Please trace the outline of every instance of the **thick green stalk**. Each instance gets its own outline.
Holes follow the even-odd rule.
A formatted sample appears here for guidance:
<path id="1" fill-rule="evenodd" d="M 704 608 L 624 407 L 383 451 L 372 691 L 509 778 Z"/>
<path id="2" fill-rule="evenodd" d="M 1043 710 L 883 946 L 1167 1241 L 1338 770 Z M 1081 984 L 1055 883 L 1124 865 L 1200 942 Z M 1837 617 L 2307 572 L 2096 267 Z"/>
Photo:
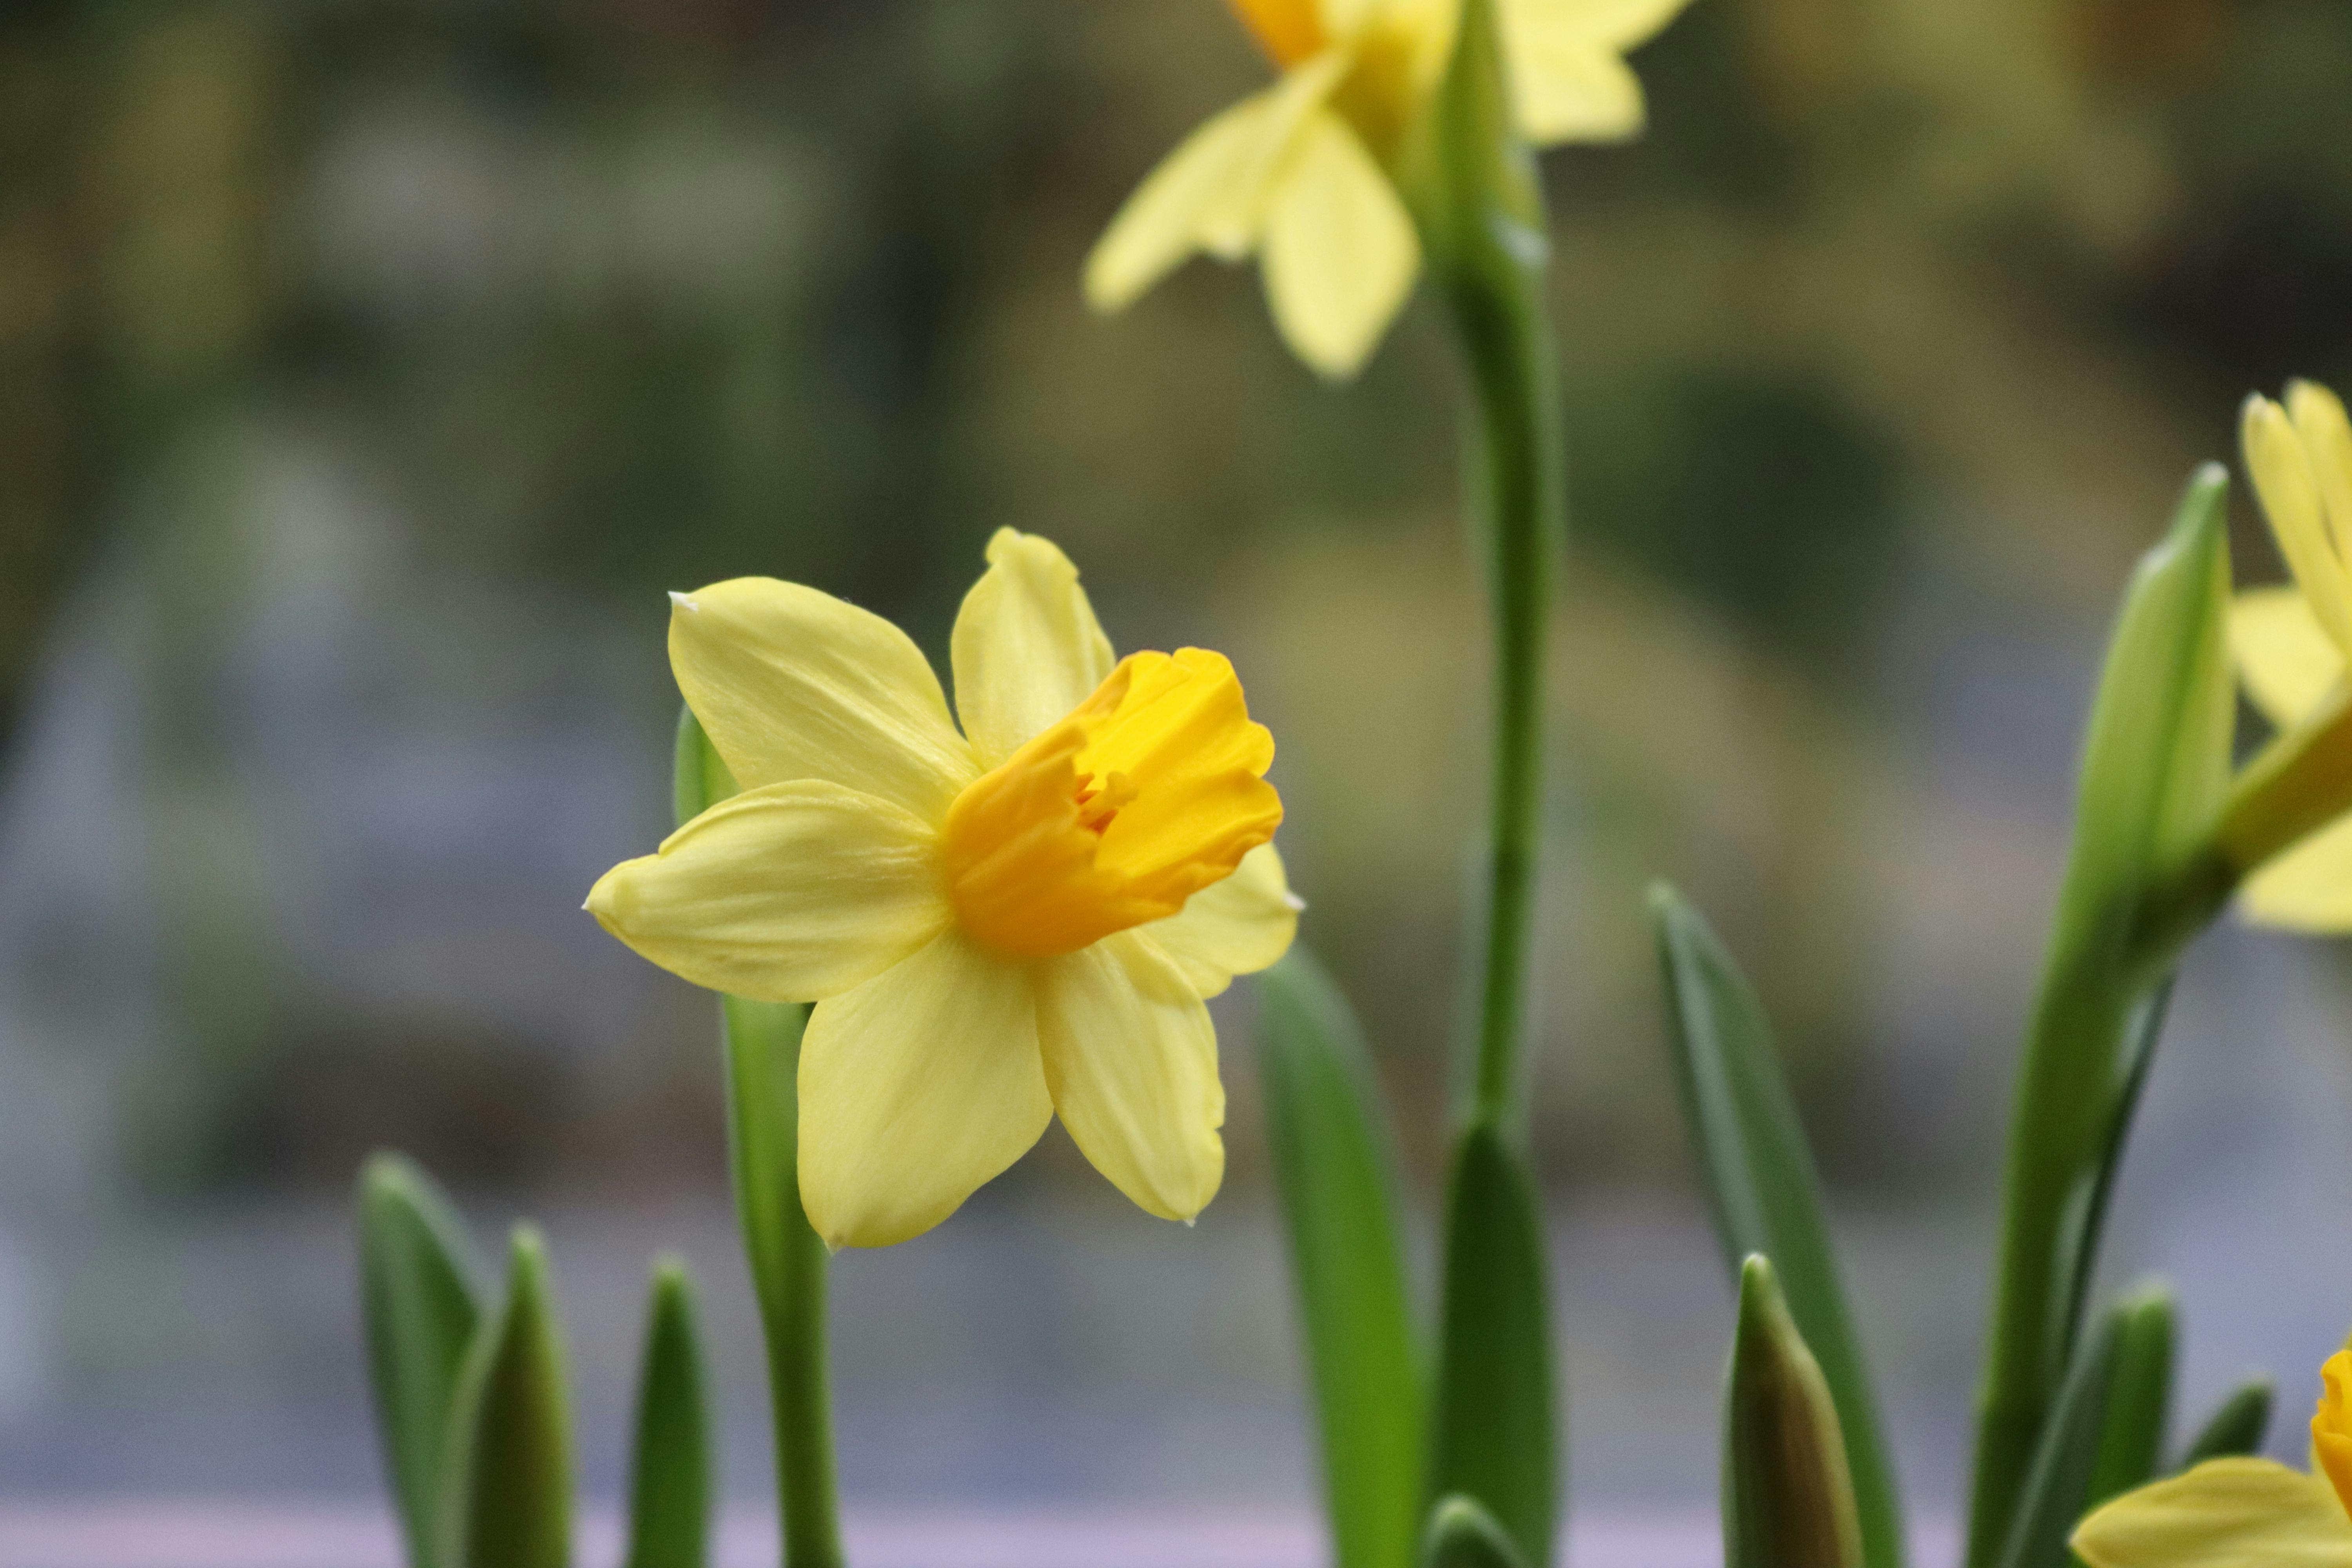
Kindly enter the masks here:
<path id="1" fill-rule="evenodd" d="M 796 1067 L 807 1008 L 723 997 L 733 1184 L 768 1352 L 784 1568 L 839 1568 L 845 1560 L 840 1538 L 832 1441 L 826 1350 L 826 1251 L 802 1210 L 796 1181 Z"/>
<path id="2" fill-rule="evenodd" d="M 807 1221 L 797 1186 L 797 1062 L 809 1008 L 722 995 L 722 1041 L 726 1066 L 732 1184 L 768 1354 L 784 1568 L 840 1568 L 845 1560 L 840 1537 L 830 1414 L 825 1321 L 826 1249 Z M 674 805 L 681 823 L 737 793 L 737 784 L 689 709 L 681 711 L 674 754 Z"/>

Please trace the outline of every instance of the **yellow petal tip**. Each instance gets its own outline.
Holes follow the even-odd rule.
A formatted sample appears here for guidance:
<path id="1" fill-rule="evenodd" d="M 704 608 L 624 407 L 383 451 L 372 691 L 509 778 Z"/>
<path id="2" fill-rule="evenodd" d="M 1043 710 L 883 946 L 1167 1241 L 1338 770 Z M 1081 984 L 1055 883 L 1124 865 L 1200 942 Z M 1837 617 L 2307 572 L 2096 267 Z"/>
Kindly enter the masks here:
<path id="1" fill-rule="evenodd" d="M 676 610 L 690 613 L 698 613 L 700 606 L 692 596 L 671 590 L 668 595 Z"/>

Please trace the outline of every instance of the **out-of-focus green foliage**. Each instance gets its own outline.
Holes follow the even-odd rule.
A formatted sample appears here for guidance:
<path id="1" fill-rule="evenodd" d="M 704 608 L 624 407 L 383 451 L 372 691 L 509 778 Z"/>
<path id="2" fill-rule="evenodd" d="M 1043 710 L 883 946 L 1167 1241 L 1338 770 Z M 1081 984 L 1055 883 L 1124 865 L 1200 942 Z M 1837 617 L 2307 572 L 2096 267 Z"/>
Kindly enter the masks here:
<path id="1" fill-rule="evenodd" d="M 2182 1451 L 2176 1468 L 2184 1470 L 2209 1458 L 2260 1453 L 2267 1432 L 2275 1398 L 2274 1385 L 2265 1377 L 2242 1383 L 2222 1400 Z"/>
<path id="2" fill-rule="evenodd" d="M 709 1377 L 689 1279 L 682 1266 L 669 1262 L 657 1266 L 650 1295 L 632 1457 L 628 1568 L 706 1568 L 717 1500 Z"/>
<path id="3" fill-rule="evenodd" d="M 510 1247 L 505 1296 L 475 1337 L 455 1394 L 441 1505 L 442 1544 L 438 1561 L 451 1568 L 569 1568 L 573 1479 L 568 1391 L 543 1245 L 534 1231 L 519 1226 Z"/>
<path id="4" fill-rule="evenodd" d="M 1862 1568 L 1864 1543 L 1837 1411 L 1822 1372 L 1790 1315 L 1769 1258 L 1751 1253 L 1739 1268 L 1738 1309 L 1725 1394 L 1721 1511 L 1726 1568 Z"/>

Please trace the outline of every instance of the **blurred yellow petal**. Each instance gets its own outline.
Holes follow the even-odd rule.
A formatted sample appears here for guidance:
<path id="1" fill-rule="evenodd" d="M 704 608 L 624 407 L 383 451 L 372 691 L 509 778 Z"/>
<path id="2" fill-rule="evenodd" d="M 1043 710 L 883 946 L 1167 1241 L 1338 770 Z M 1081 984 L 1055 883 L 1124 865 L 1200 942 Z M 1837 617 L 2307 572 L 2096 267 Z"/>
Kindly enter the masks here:
<path id="1" fill-rule="evenodd" d="M 1162 1218 L 1190 1220 L 1213 1197 L 1223 1175 L 1224 1094 L 1217 1072 L 1215 1037 L 1207 1010 L 1176 963 L 1148 939 L 1130 931 L 1035 966 L 1038 1031 L 1055 1107 L 1078 1146 L 1094 1166 L 1139 1206 Z"/>
<path id="2" fill-rule="evenodd" d="M 2321 628 L 2305 596 L 2297 588 L 2279 587 L 2243 591 L 2232 597 L 2228 629 L 2231 652 L 2250 697 L 2274 726 L 2288 729 L 2309 714 L 2344 675 L 2345 657 Z"/>
<path id="3" fill-rule="evenodd" d="M 1315 54 L 1325 44 L 1326 35 L 1317 0 L 1229 0 L 1232 9 L 1276 65 L 1286 68 Z"/>
<path id="4" fill-rule="evenodd" d="M 1087 258 L 1082 285 L 1090 307 L 1104 313 L 1122 310 L 1198 249 L 1235 260 L 1257 244 L 1269 185 L 1286 163 L 1292 142 L 1345 71 L 1346 58 L 1334 50 L 1291 70 L 1275 86 L 1214 116 L 1192 132 L 1134 191 Z"/>
<path id="5" fill-rule="evenodd" d="M 2315 1472 L 2326 1478 L 2341 1506 L 2352 1510 L 2352 1352 L 2339 1351 L 2328 1358 L 2322 1367 L 2323 1391 L 2309 1426 Z"/>
<path id="6" fill-rule="evenodd" d="M 1138 929 L 1176 963 L 1198 994 L 1206 999 L 1223 993 L 1236 974 L 1255 973 L 1271 965 L 1286 952 L 1295 937 L 1301 903 L 1289 890 L 1280 857 L 1271 842 L 1245 854 L 1233 875 L 1192 895 L 1180 913 Z"/>
<path id="7" fill-rule="evenodd" d="M 936 829 L 903 808 L 828 782 L 803 780 L 740 794 L 693 818 L 661 845 L 656 854 L 623 863 L 597 881 L 586 905 L 606 930 L 646 958 L 700 986 L 758 1000 L 803 1003 L 847 991 L 904 959 L 944 931 L 953 917 L 941 886 Z"/>
<path id="8" fill-rule="evenodd" d="M 1387 175 L 1342 118 L 1327 110 L 1315 115 L 1301 131 L 1292 160 L 1269 205 L 1262 245 L 1262 262 L 1268 298 L 1278 327 L 1290 346 L 1311 368 L 1330 378 L 1354 375 L 1401 309 L 1418 274 L 1421 252 L 1411 218 Z"/>
<path id="9" fill-rule="evenodd" d="M 988 545 L 989 569 L 967 595 L 953 629 L 951 653 L 958 714 L 982 767 L 993 768 L 1028 741 L 1082 703 L 1111 672 L 1117 661 L 1081 585 L 1076 568 L 1058 548 L 1041 537 L 1000 529 Z"/>
<path id="10" fill-rule="evenodd" d="M 1622 52 L 1647 41 L 1682 12 L 1690 0 L 1504 0 L 1500 10 L 1509 47 L 1515 50 L 1524 47 L 1527 41 L 1538 37 L 1565 42 L 1575 41 Z"/>
<path id="11" fill-rule="evenodd" d="M 2352 425 L 2339 398 L 2326 386 L 2305 381 L 2294 381 L 2287 388 L 2286 407 L 2289 418 L 2302 442 L 2323 500 L 2337 567 L 2338 580 L 2352 597 L 2352 572 L 2347 572 L 2343 563 L 2352 559 Z"/>
<path id="12" fill-rule="evenodd" d="M 1527 39 L 1513 48 L 1511 66 L 1517 115 L 1522 133 L 1534 144 L 1548 145 L 1566 142 L 1605 142 L 1629 139 L 1642 131 L 1645 118 L 1643 93 L 1636 75 L 1612 49 L 1581 39 L 1530 29 Z"/>
<path id="13" fill-rule="evenodd" d="M 2242 416 L 2242 445 L 2246 464 L 2272 531 L 2296 584 L 2310 601 L 2322 628 L 2340 648 L 2352 648 L 2352 603 L 2347 603 L 2346 577 L 2328 530 L 2319 482 L 2302 440 L 2282 407 L 2256 395 L 2248 399 Z"/>
<path id="14" fill-rule="evenodd" d="M 2256 923 L 2315 934 L 2352 931 L 2352 817 L 2347 817 L 2322 828 L 2260 867 L 2245 880 L 2240 896 L 2245 918 Z"/>
<path id="15" fill-rule="evenodd" d="M 814 1009 L 803 1040 L 799 1068 L 799 1183 L 808 1219 L 829 1247 L 891 1246 L 929 1229 L 1034 1144 L 1050 1120 L 1053 1109 L 1040 1059 L 1032 984 L 1024 969 L 982 952 L 959 932 L 949 931 L 904 962 Z"/>
<path id="16" fill-rule="evenodd" d="M 2076 1529 L 2071 1544 L 2093 1568 L 2352 1568 L 2352 1524 L 2326 1482 L 2265 1459 L 2233 1458 L 2208 1461 L 2178 1477 L 2126 1494 L 2093 1511 Z"/>
<path id="17" fill-rule="evenodd" d="M 815 590 L 770 579 L 742 577 L 675 597 L 668 640 L 672 668 L 681 692 L 736 779 L 747 790 L 803 778 L 828 780 L 900 805 L 928 822 L 939 822 L 958 792 L 982 771 L 950 718 L 938 679 L 914 643 L 888 621 Z"/>

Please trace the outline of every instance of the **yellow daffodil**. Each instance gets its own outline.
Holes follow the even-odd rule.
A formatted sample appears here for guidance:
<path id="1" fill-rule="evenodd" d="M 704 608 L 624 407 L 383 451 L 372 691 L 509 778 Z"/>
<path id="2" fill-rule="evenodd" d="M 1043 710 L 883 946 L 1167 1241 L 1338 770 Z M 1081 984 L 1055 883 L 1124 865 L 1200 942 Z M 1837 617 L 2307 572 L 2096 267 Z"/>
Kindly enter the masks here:
<path id="1" fill-rule="evenodd" d="M 688 822 L 652 856 L 622 863 L 596 883 L 586 906 L 608 930 L 646 957 L 701 985 L 757 1000 L 816 1002 L 801 1049 L 799 1183 L 810 1222 L 831 1247 L 889 1245 L 928 1230 L 1035 1142 L 1056 1112 L 1089 1162 L 1148 1212 L 1190 1221 L 1221 1184 L 1223 1100 L 1206 998 L 1280 957 L 1294 936 L 1297 909 L 1271 842 L 1283 808 L 1264 775 L 1275 751 L 1224 657 L 1196 648 L 1115 658 L 1070 562 L 1047 541 L 1003 529 L 988 546 L 989 568 L 964 600 L 950 639 L 960 731 L 931 668 L 909 637 L 881 618 L 804 585 L 741 578 L 675 597 L 668 651 L 681 692 L 743 791 Z"/>
<path id="2" fill-rule="evenodd" d="M 2284 733 L 2327 721 L 2352 649 L 2352 426 L 2337 396 L 2316 384 L 2297 381 L 2287 388 L 2284 407 L 2257 395 L 2244 407 L 2242 434 L 2245 464 L 2294 584 L 2241 592 L 2232 603 L 2230 629 L 2232 652 L 2250 699 Z M 2352 930 L 2352 816 L 2319 830 L 2256 869 L 2244 884 L 2242 899 L 2250 919 L 2314 932 Z"/>
<path id="3" fill-rule="evenodd" d="M 1197 250 L 1236 261 L 1256 253 L 1275 321 L 1297 354 L 1319 374 L 1342 378 L 1359 370 L 1407 297 L 1420 267 L 1420 243 L 1391 174 L 1406 132 L 1446 67 L 1458 25 L 1461 0 L 1232 0 L 1234 8 L 1282 75 L 1274 86 L 1215 116 L 1193 132 L 1137 189 L 1092 252 L 1085 271 L 1085 294 L 1097 310 L 1119 310 Z M 1644 113 L 1641 86 L 1622 56 L 1670 21 L 1687 0 L 1497 0 L 1515 110 L 1522 134 L 1534 145 L 1624 139 L 1640 132 Z"/>
<path id="4" fill-rule="evenodd" d="M 2311 1424 L 2311 1451 L 2316 1474 L 2308 1474 L 2262 1458 L 2228 1458 L 2206 1461 L 2178 1476 L 2123 1495 L 2092 1512 L 2077 1528 L 2071 1544 L 2093 1568 L 2352 1568 L 2352 1351 L 2339 1351 L 2323 1366 L 2323 1391 Z"/>

